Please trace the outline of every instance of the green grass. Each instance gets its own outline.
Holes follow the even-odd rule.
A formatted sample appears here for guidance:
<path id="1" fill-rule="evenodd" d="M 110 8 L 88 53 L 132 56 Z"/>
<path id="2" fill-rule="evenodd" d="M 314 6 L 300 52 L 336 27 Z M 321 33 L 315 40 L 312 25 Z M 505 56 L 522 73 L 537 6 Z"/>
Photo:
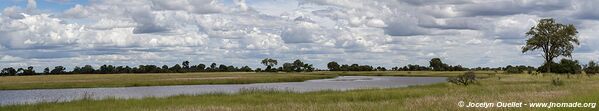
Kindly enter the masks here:
<path id="1" fill-rule="evenodd" d="M 336 75 L 308 74 L 278 73 L 254 73 L 232 72 L 217 72 L 213 73 L 169 73 L 147 74 L 88 74 L 66 75 L 55 75 L 33 76 L 10 76 L 0 77 L 0 90 L 10 90 L 33 89 L 45 89 L 68 88 L 84 88 L 107 87 L 122 87 L 145 86 L 183 85 L 217 84 L 239 84 L 256 83 L 279 82 L 298 82 L 313 79 L 319 79 L 336 77 Z"/>
<path id="2" fill-rule="evenodd" d="M 464 71 L 374 71 L 370 72 L 368 71 L 364 72 L 350 71 L 348 72 L 322 72 L 325 74 L 336 74 L 342 76 L 400 76 L 421 77 L 451 77 L 463 74 L 466 72 Z M 485 78 L 504 72 L 484 71 L 476 71 L 477 78 L 478 77 Z"/>
<path id="3" fill-rule="evenodd" d="M 582 108 L 493 108 L 489 109 L 479 108 L 462 108 L 457 105 L 458 101 L 475 102 L 509 102 L 513 101 L 522 102 L 599 102 L 599 77 L 575 76 L 569 77 L 549 74 L 544 76 L 540 75 L 515 74 L 509 75 L 499 74 L 495 76 L 490 76 L 480 80 L 478 85 L 462 86 L 444 83 L 422 86 L 414 86 L 403 88 L 381 89 L 367 89 L 347 91 L 326 91 L 303 93 L 296 93 L 284 91 L 275 91 L 245 90 L 237 94 L 184 95 L 164 98 L 124 99 L 115 99 L 93 100 L 88 99 L 61 103 L 43 103 L 31 105 L 16 105 L 0 107 L 0 110 L 12 111 L 31 110 L 80 111 L 121 110 L 129 110 L 133 111 L 140 110 L 253 110 L 257 111 L 268 110 L 347 110 L 388 110 L 392 111 L 399 110 L 461 110 L 466 111 L 477 110 L 593 110 L 598 109 Z M 553 86 L 550 81 L 555 78 L 561 78 L 565 83 L 561 86 Z M 385 75 L 401 75 L 390 72 Z M 419 73 L 431 73 L 429 72 L 412 72 L 412 74 Z"/>

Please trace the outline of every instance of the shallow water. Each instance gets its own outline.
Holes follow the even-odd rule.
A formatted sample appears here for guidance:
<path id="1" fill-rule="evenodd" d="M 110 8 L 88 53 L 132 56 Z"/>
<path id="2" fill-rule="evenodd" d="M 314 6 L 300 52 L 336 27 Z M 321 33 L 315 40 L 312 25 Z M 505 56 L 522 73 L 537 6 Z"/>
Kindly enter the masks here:
<path id="1" fill-rule="evenodd" d="M 86 88 L 64 89 L 47 89 L 25 90 L 10 90 L 0 91 L 0 105 L 23 104 L 27 104 L 43 102 L 51 102 L 55 101 L 62 102 L 81 99 L 85 97 L 90 97 L 94 99 L 101 99 L 110 97 L 119 98 L 132 98 L 155 97 L 165 97 L 179 95 L 185 95 L 215 93 L 234 93 L 244 89 L 286 90 L 296 92 L 303 92 L 327 90 L 347 90 L 356 89 L 379 88 L 387 88 L 404 87 L 412 85 L 420 85 L 445 82 L 446 78 L 444 77 L 394 77 L 372 76 L 341 76 L 336 78 L 328 79 L 310 80 L 302 82 L 290 82 L 268 83 L 242 84 L 212 85 L 189 85 L 167 86 L 126 87 L 114 88 Z"/>

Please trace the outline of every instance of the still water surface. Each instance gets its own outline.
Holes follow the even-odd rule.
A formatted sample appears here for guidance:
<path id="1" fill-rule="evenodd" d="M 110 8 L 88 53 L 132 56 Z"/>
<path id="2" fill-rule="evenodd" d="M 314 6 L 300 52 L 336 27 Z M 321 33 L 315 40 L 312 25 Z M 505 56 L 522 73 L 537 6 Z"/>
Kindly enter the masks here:
<path id="1" fill-rule="evenodd" d="M 296 92 L 305 92 L 327 90 L 349 90 L 356 89 L 379 88 L 389 88 L 404 87 L 412 85 L 420 85 L 445 82 L 446 78 L 444 77 L 393 77 L 371 76 L 341 76 L 336 78 L 328 79 L 310 80 L 302 82 L 259 83 L 251 84 L 206 85 L 190 85 L 168 86 L 127 87 L 113 88 L 86 88 L 64 89 L 47 89 L 25 90 L 10 90 L 0 91 L 0 105 L 23 104 L 27 104 L 43 102 L 51 102 L 55 101 L 62 102 L 81 99 L 87 96 L 95 99 L 112 98 L 132 98 L 155 97 L 165 97 L 179 95 L 191 95 L 213 93 L 235 93 L 243 89 L 252 89 L 285 90 Z"/>

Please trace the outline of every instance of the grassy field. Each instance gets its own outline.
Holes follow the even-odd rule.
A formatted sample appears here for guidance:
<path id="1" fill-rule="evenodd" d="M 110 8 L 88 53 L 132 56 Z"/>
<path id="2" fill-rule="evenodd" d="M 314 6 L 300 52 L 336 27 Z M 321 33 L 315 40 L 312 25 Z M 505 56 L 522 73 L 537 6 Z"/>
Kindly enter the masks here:
<path id="1" fill-rule="evenodd" d="M 296 93 L 281 91 L 263 91 L 247 90 L 237 94 L 182 95 L 173 97 L 161 98 L 127 99 L 83 100 L 61 103 L 45 103 L 29 105 L 2 106 L 0 110 L 12 111 L 29 110 L 89 111 L 104 110 L 254 110 L 258 111 L 265 110 L 385 110 L 499 110 L 598 110 L 589 108 L 464 108 L 457 105 L 459 101 L 472 102 L 574 102 L 599 102 L 599 77 L 590 77 L 582 75 L 568 77 L 560 75 L 538 75 L 516 74 L 512 75 L 498 74 L 494 76 L 480 72 L 479 76 L 490 75 L 479 81 L 477 85 L 461 86 L 448 83 L 441 83 L 432 85 L 387 89 L 368 89 L 348 91 L 325 91 L 305 93 Z M 555 86 L 550 83 L 554 78 L 559 78 L 564 81 L 564 85 Z M 365 72 L 351 72 L 351 75 L 379 75 Z M 392 75 L 401 76 L 404 72 L 388 72 L 381 75 Z M 410 72 L 415 75 L 429 75 L 431 72 Z"/>
<path id="2" fill-rule="evenodd" d="M 320 73 L 328 75 L 352 76 L 401 76 L 420 77 L 453 77 L 455 76 L 464 74 L 465 71 L 383 71 L 363 72 L 354 71 L 352 72 L 318 72 Z M 485 78 L 504 72 L 484 71 L 476 71 L 476 75 L 481 78 Z"/>
<path id="3" fill-rule="evenodd" d="M 82 88 L 105 87 L 120 87 L 143 86 L 183 85 L 214 84 L 239 84 L 256 83 L 279 82 L 296 82 L 314 79 L 332 78 L 336 75 L 308 74 L 271 73 L 254 73 L 232 72 L 215 72 L 213 73 L 169 73 L 147 74 L 88 74 L 66 75 L 55 75 L 33 76 L 12 76 L 0 77 L 0 90 L 38 89 L 72 88 Z"/>

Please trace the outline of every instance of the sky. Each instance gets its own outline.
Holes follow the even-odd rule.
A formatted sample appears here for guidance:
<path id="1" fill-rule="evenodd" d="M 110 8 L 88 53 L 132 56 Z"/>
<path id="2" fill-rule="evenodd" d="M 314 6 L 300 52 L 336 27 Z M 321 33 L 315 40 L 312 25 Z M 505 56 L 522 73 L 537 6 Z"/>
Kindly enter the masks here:
<path id="1" fill-rule="evenodd" d="M 599 59 L 599 12 L 594 6 L 599 5 L 598 0 L 247 0 L 75 0 L 0 0 L 0 67 L 21 67 L 32 66 L 40 68 L 61 65 L 71 68 L 75 66 L 108 64 L 137 66 L 142 64 L 173 65 L 188 59 L 192 64 L 208 64 L 213 63 L 239 66 L 264 67 L 258 62 L 264 58 L 273 58 L 282 63 L 299 59 L 320 68 L 326 68 L 326 62 L 336 61 L 342 64 L 365 64 L 388 67 L 412 64 L 428 65 L 429 60 L 436 57 L 441 58 L 445 63 L 470 67 L 494 67 L 510 65 L 527 65 L 538 66 L 544 62 L 538 51 L 522 53 L 521 48 L 528 37 L 524 34 L 542 18 L 553 18 L 564 24 L 574 24 L 578 30 L 578 37 L 581 42 L 575 49 L 572 59 L 578 60 L 582 63 Z"/>

